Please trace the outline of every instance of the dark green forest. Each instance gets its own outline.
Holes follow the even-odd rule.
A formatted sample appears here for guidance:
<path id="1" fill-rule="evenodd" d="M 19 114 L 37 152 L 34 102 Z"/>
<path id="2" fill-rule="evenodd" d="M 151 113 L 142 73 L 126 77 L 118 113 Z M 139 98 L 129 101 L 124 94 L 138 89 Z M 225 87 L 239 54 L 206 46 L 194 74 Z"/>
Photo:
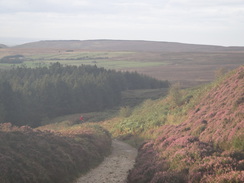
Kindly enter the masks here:
<path id="1" fill-rule="evenodd" d="M 120 72 L 113 70 L 108 70 L 94 66 L 83 65 L 79 66 L 72 66 L 62 65 L 59 63 L 54 63 L 47 67 L 28 68 L 24 66 L 14 67 L 9 70 L 4 70 L 0 71 L 0 123 L 6 122 L 10 122 L 17 126 L 26 125 L 34 127 L 39 126 L 42 120 L 55 117 L 62 115 L 74 113 L 79 113 L 96 111 L 100 111 L 111 108 L 120 104 L 121 98 L 121 92 L 126 90 L 164 88 L 169 86 L 168 81 L 160 81 L 150 77 L 133 72 Z"/>

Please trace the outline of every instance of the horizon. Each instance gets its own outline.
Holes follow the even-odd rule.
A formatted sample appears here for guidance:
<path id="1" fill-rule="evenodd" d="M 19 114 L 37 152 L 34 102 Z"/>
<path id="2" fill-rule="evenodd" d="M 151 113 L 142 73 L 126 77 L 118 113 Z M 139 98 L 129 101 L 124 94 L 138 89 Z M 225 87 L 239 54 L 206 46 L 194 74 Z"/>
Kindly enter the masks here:
<path id="1" fill-rule="evenodd" d="M 213 45 L 209 44 L 193 43 L 182 42 L 172 41 L 163 41 L 147 40 L 143 39 L 139 40 L 133 39 L 105 39 L 87 39 L 83 40 L 75 39 L 49 39 L 45 40 L 39 39 L 19 38 L 1 38 L 0 36 L 0 44 L 6 45 L 8 47 L 12 47 L 26 44 L 31 43 L 49 41 L 135 41 L 150 42 L 167 43 L 174 43 L 185 44 L 194 45 L 211 46 L 229 47 L 244 47 L 244 46 L 240 45 L 232 45 L 228 46 L 224 45 Z"/>
<path id="2" fill-rule="evenodd" d="M 175 42 L 193 44 L 226 46 L 244 46 L 244 39 L 243 35 L 244 29 L 244 0 L 238 0 L 153 0 L 149 1 L 143 0 L 136 0 L 132 2 L 127 0 L 119 0 L 115 1 L 107 0 L 102 1 L 94 0 L 72 0 L 68 1 L 62 0 L 46 0 L 42 1 L 20 0 L 0 0 L 0 23 L 1 27 L 0 32 L 0 42 L 13 45 L 42 40 L 95 40 L 100 39 L 123 40 L 145 40 L 163 42 Z"/>

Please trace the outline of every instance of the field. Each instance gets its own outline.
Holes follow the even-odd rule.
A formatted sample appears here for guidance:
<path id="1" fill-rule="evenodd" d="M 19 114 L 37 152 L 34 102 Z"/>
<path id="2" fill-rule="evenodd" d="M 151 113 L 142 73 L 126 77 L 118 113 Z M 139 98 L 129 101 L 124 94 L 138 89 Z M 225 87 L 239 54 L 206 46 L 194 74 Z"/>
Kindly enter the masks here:
<path id="1" fill-rule="evenodd" d="M 187 87 L 211 81 L 215 78 L 215 71 L 221 68 L 225 68 L 227 70 L 231 70 L 239 66 L 244 64 L 244 53 L 243 49 L 234 49 L 222 48 L 215 51 L 211 46 L 211 49 L 200 50 L 198 45 L 195 50 L 192 44 L 189 51 L 186 51 L 177 47 L 176 51 L 168 50 L 170 51 L 164 50 L 160 51 L 156 46 L 154 51 L 150 48 L 143 48 L 143 50 L 137 50 L 137 48 L 132 48 L 128 46 L 127 50 L 120 48 L 110 48 L 110 50 L 103 48 L 100 44 L 100 47 L 95 49 L 91 47 L 90 51 L 88 46 L 86 49 L 50 48 L 27 48 L 23 47 L 4 48 L 0 49 L 0 59 L 5 56 L 19 54 L 26 56 L 23 64 L 29 67 L 48 66 L 50 63 L 59 62 L 63 64 L 74 65 L 88 64 L 89 65 L 95 65 L 109 69 L 113 69 L 121 71 L 136 71 L 156 78 L 162 80 L 168 80 L 172 82 L 177 82 L 181 83 L 182 87 Z M 0 63 L 0 69 L 7 69 L 14 66 L 11 64 L 6 64 Z"/>

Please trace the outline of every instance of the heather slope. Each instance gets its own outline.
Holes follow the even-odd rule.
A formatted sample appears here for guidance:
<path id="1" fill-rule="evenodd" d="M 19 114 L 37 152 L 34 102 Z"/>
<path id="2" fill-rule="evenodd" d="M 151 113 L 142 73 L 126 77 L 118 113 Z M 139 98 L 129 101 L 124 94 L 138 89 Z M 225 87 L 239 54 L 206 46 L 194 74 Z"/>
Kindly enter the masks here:
<path id="1" fill-rule="evenodd" d="M 244 137 L 244 122 L 243 117 L 244 99 L 244 67 L 242 66 L 224 79 L 215 82 L 209 90 L 198 97 L 199 102 L 195 103 L 192 108 L 186 111 L 186 116 L 179 118 L 184 121 L 177 125 L 170 125 L 166 123 L 157 130 L 154 130 L 155 134 L 158 134 L 155 139 L 148 142 L 140 147 L 138 155 L 134 169 L 130 173 L 128 177 L 128 182 L 152 183 L 161 182 L 240 182 L 244 181 L 244 145 L 243 141 Z M 177 103 L 182 107 L 188 104 L 182 104 L 181 102 Z"/>
<path id="2" fill-rule="evenodd" d="M 186 125 L 185 128 L 192 126 L 196 129 L 202 128 L 202 132 L 198 132 L 193 129 L 190 132 L 191 135 L 197 135 L 201 141 L 208 142 L 212 141 L 223 149 L 227 149 L 236 148 L 244 150 L 243 143 L 240 147 L 232 141 L 238 138 L 243 138 L 244 120 L 243 122 L 244 96 L 244 67 L 241 67 L 233 74 L 222 82 L 218 83 L 216 87 L 209 91 L 207 95 L 203 97 L 202 101 L 195 108 L 195 109 L 188 114 L 188 119 L 181 125 Z"/>
<path id="3" fill-rule="evenodd" d="M 18 182 L 25 183 L 66 183 L 74 181 L 79 176 L 95 166 L 103 160 L 105 156 L 110 153 L 111 139 L 108 133 L 100 127 L 92 125 L 78 125 L 69 129 L 63 130 L 59 132 L 55 132 L 36 130 L 26 126 L 18 127 L 12 126 L 10 123 L 0 124 L 0 183 L 14 183 Z"/>

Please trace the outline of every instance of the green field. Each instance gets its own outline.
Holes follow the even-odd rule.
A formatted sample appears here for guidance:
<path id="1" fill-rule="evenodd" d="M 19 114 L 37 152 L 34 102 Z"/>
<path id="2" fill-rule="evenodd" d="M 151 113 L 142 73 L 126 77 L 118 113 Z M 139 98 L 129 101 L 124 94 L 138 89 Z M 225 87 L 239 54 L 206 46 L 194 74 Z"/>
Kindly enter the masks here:
<path id="1" fill-rule="evenodd" d="M 84 64 L 85 65 L 96 65 L 99 67 L 103 67 L 107 69 L 114 69 L 118 70 L 121 69 L 150 67 L 159 66 L 164 64 L 164 62 L 156 61 L 146 62 L 142 62 L 139 60 L 128 59 L 128 57 L 134 57 L 132 56 L 136 54 L 132 52 L 60 52 L 56 53 L 50 53 L 46 54 L 46 53 L 41 54 L 37 53 L 25 56 L 25 61 L 21 64 L 15 64 L 15 66 L 18 65 L 24 65 L 28 67 L 48 66 L 52 63 L 58 62 L 64 65 L 76 65 L 76 66 Z M 12 64 L 5 64 L 1 63 L 0 68 L 6 69 L 11 67 L 14 65 Z"/>
<path id="2" fill-rule="evenodd" d="M 244 63 L 244 51 L 222 51 L 200 52 L 155 52 L 145 51 L 141 52 L 131 51 L 95 51 L 74 49 L 74 50 L 47 48 L 43 49 L 31 48 L 26 49 L 14 48 L 7 48 L 5 49 L 0 49 L 0 59 L 6 56 L 19 54 L 24 55 L 25 59 L 23 64 L 28 67 L 48 66 L 52 63 L 59 62 L 64 65 L 96 65 L 99 67 L 103 67 L 107 69 L 113 69 L 121 71 L 134 71 L 162 80 L 167 80 L 171 82 L 179 82 L 184 87 L 196 86 L 196 85 L 209 82 L 215 79 L 215 73 L 217 69 L 224 68 L 229 71 L 236 68 Z M 14 64 L 6 64 L 0 63 L 0 69 L 10 69 Z M 21 64 L 15 64 L 14 67 L 21 66 Z"/>

